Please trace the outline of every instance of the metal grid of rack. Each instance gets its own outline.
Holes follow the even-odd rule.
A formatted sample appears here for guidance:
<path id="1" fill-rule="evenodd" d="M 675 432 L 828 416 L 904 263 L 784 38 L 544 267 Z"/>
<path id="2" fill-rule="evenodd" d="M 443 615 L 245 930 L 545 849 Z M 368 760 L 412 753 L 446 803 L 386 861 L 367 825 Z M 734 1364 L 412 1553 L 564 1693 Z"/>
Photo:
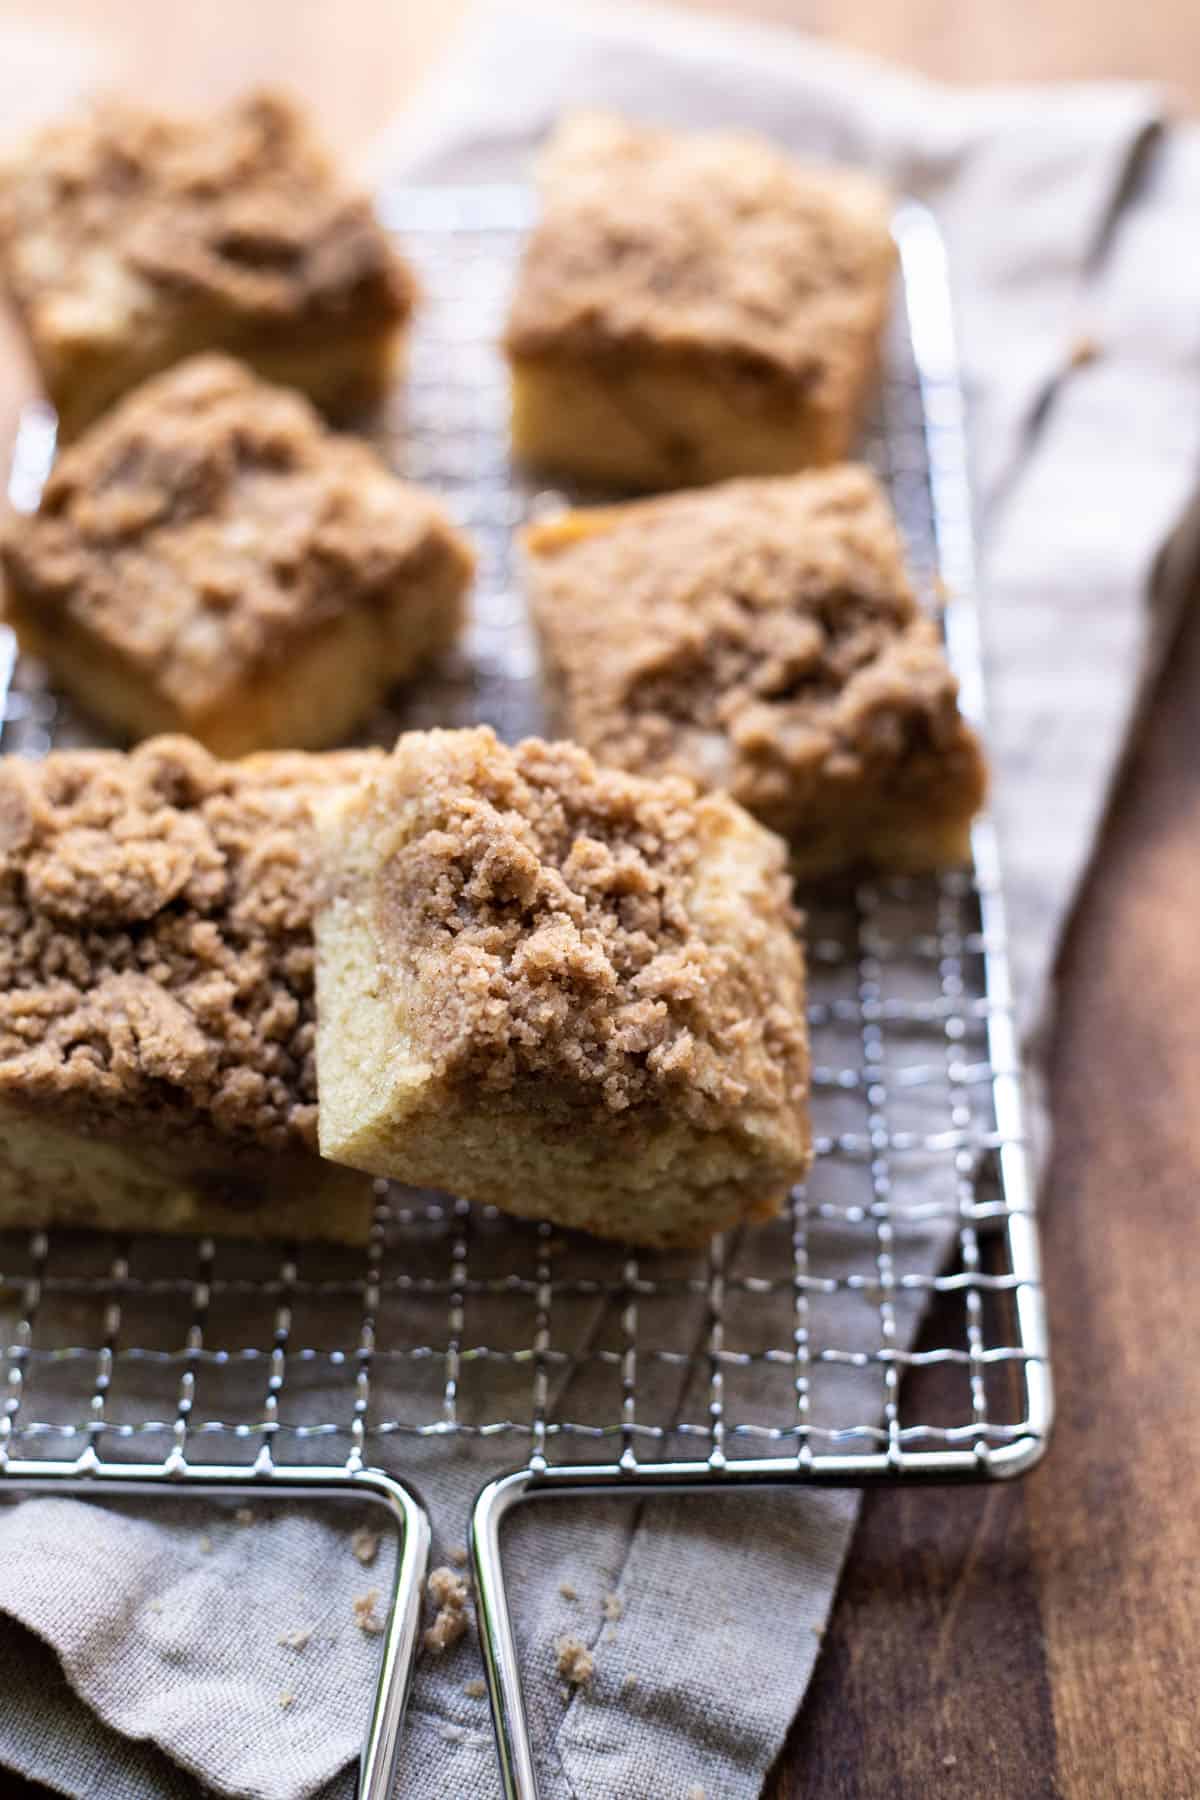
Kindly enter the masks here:
<path id="1" fill-rule="evenodd" d="M 406 1539 L 359 1792 L 385 1794 L 415 1647 L 429 1521 L 404 1477 L 418 1440 L 498 1439 L 495 1462 L 521 1465 L 485 1488 L 471 1523 L 480 1619 L 506 1792 L 537 1792 L 499 1553 L 500 1522 L 514 1500 L 546 1494 L 626 1494 L 788 1483 L 987 1479 L 1022 1473 L 1039 1457 L 1050 1424 L 1051 1392 L 994 837 L 986 819 L 975 828 L 973 870 L 935 877 L 847 883 L 807 895 L 816 1166 L 783 1220 L 715 1242 L 709 1253 L 639 1256 L 426 1194 L 382 1189 L 368 1251 L 113 1239 L 69 1234 L 0 1235 L 0 1483 L 16 1489 L 369 1493 L 391 1505 Z M 398 192 L 384 203 L 428 294 L 407 383 L 384 435 L 397 468 L 442 492 L 481 550 L 479 591 L 469 642 L 445 678 L 374 721 L 368 736 L 386 742 L 400 727 L 489 721 L 507 738 L 538 727 L 537 666 L 513 567 L 513 528 L 556 498 L 525 487 L 506 462 L 504 372 L 494 344 L 530 203 L 522 190 Z M 924 600 L 941 616 L 969 715 L 983 711 L 962 412 L 941 244 L 928 214 L 908 205 L 896 217 L 903 272 L 878 413 L 864 450 L 889 485 Z M 3 750 L 30 753 L 95 740 L 30 663 L 2 655 Z M 22 423 L 9 486 L 14 505 L 33 505 L 53 449 L 53 418 L 33 408 Z M 959 1373 L 957 1400 L 943 1418 L 910 1415 L 902 1375 L 932 1361 Z M 934 1295 L 954 1327 L 914 1348 L 920 1317 Z"/>

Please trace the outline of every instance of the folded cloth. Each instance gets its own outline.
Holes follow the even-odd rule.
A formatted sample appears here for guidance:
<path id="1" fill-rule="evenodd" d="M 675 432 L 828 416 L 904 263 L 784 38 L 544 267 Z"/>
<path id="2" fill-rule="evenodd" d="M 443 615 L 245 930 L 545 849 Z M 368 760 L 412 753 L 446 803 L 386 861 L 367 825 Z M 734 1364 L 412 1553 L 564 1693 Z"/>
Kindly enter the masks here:
<path id="1" fill-rule="evenodd" d="M 1162 131 L 1155 93 L 1127 85 L 951 90 L 794 36 L 655 11 L 523 3 L 477 12 L 429 96 L 386 137 L 375 163 L 379 181 L 507 179 L 524 171 L 530 148 L 564 106 L 602 104 L 679 126 L 754 126 L 796 150 L 865 161 L 935 206 L 949 245 L 968 384 L 985 597 L 992 761 L 1008 879 L 1021 1017 L 1028 1040 L 1048 1015 L 1055 949 L 1094 845 L 1116 768 L 1194 573 L 1194 534 L 1171 537 L 1195 483 L 1200 427 L 1200 138 Z M 255 1523 L 168 1506 L 105 1508 L 59 1499 L 28 1501 L 0 1516 L 0 1760 L 72 1795 L 122 1800 L 208 1789 L 270 1800 L 351 1794 L 350 1758 L 364 1726 L 375 1644 L 351 1623 L 354 1597 L 389 1581 L 391 1544 L 368 1570 L 354 1561 L 345 1518 L 268 1503 Z M 530 1509 L 512 1522 L 505 1544 L 545 1795 L 591 1800 L 704 1793 L 708 1800 L 747 1800 L 758 1791 L 805 1691 L 857 1510 L 853 1494 L 813 1491 L 738 1504 L 669 1501 L 634 1514 L 619 1506 Z M 398 1791 L 413 1800 L 460 1800 L 499 1793 L 474 1639 L 419 1669 Z M 423 1488 L 446 1546 L 461 1540 L 471 1493 L 513 1454 L 503 1441 L 391 1437 L 375 1453 Z M 564 1700 L 548 1646 L 568 1629 L 597 1651 L 590 1693 Z M 600 1314 L 582 1302 L 554 1340 L 570 1351 L 587 1343 Z M 878 1371 L 847 1370 L 864 1410 L 878 1405 Z M 397 1395 L 418 1371 L 400 1363 L 376 1376 Z M 919 1255 L 931 1270 L 946 1244 L 933 1230 Z M 898 1342 L 911 1340 L 917 1305 L 897 1319 Z M 53 1675 L 31 1632 L 57 1653 L 63 1677 Z M 329 1404 L 312 1369 L 305 1404 Z"/>

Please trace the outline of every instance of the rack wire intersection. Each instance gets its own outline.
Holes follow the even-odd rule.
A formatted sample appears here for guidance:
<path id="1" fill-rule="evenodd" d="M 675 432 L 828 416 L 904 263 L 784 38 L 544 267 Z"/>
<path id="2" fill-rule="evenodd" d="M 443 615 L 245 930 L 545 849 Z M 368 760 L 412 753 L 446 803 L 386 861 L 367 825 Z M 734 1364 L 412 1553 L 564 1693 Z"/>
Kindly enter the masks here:
<path id="1" fill-rule="evenodd" d="M 505 1795 L 532 1800 L 538 1788 L 500 1553 L 501 1522 L 518 1500 L 813 1485 L 995 1480 L 1025 1473 L 1044 1451 L 1053 1401 L 994 831 L 986 818 L 975 827 L 973 870 L 932 878 L 857 882 L 807 895 L 816 1158 L 811 1178 L 781 1221 L 715 1242 L 710 1252 L 649 1256 L 573 1238 L 437 1196 L 383 1189 L 367 1252 L 51 1233 L 0 1234 L 0 1492 L 368 1496 L 388 1506 L 402 1533 L 392 1608 L 360 1774 L 362 1800 L 388 1795 L 418 1640 L 430 1518 L 404 1476 L 463 1439 L 495 1440 L 517 1466 L 484 1486 L 469 1525 L 478 1612 Z M 398 190 L 382 207 L 420 271 L 427 295 L 405 392 L 384 432 L 396 467 L 442 492 L 482 553 L 471 641 L 448 677 L 375 720 L 370 736 L 384 742 L 403 726 L 489 721 L 508 739 L 539 727 L 536 662 L 511 559 L 513 528 L 554 499 L 526 487 L 507 465 L 505 378 L 495 343 L 531 201 L 523 189 Z M 943 248 L 930 215 L 908 203 L 895 216 L 902 271 L 879 408 L 864 450 L 890 488 L 924 600 L 942 619 L 967 714 L 981 723 L 983 700 L 963 415 Z M 0 649 L 1 749 L 39 755 L 54 745 L 97 741 L 7 641 Z M 13 505 L 33 506 L 54 447 L 53 417 L 34 407 L 23 418 L 9 478 Z M 958 1372 L 958 1399 L 942 1418 L 909 1416 L 903 1373 L 931 1362 Z M 939 1296 L 937 1342 L 915 1339 L 923 1312 Z"/>

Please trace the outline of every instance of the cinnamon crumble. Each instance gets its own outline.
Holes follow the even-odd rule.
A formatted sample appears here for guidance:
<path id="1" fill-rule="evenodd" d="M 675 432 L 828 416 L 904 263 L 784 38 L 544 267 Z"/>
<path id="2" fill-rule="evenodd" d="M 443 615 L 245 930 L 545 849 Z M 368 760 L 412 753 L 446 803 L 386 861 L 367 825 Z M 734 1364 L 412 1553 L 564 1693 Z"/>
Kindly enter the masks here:
<path id="1" fill-rule="evenodd" d="M 427 1583 L 427 1591 L 436 1609 L 435 1619 L 422 1635 L 425 1648 L 436 1654 L 440 1654 L 461 1640 L 468 1628 L 468 1585 L 466 1579 L 447 1567 L 439 1567 L 430 1572 Z"/>
<path id="2" fill-rule="evenodd" d="M 590 1683 L 595 1673 L 595 1663 L 593 1655 L 581 1641 L 565 1634 L 554 1641 L 557 1674 L 571 1687 L 579 1687 Z"/>
<path id="3" fill-rule="evenodd" d="M 209 1229 L 304 1230 L 306 1206 L 319 1235 L 363 1236 L 369 1217 L 369 1197 L 317 1162 L 312 919 L 316 882 L 313 797 L 365 774 L 377 759 L 370 753 L 266 756 L 223 766 L 189 740 L 160 738 L 133 752 L 64 751 L 35 764 L 14 756 L 0 760 L 0 1212 L 17 1220 L 22 1207 L 75 1208 L 104 1223 L 125 1202 L 146 1212 L 143 1228 L 190 1227 L 189 1204 Z M 31 1172 L 25 1166 L 25 1135 L 42 1136 L 43 1156 Z M 54 1187 L 70 1174 L 79 1190 L 74 1199 Z"/>
<path id="4" fill-rule="evenodd" d="M 389 764 L 332 814 L 327 844 L 331 892 L 318 917 L 323 1150 L 374 1172 L 404 1167 L 407 1177 L 514 1209 L 644 1241 L 692 1241 L 715 1228 L 710 1216 L 772 1211 L 808 1157 L 803 971 L 780 844 L 724 799 L 698 799 L 687 782 L 651 783 L 597 767 L 579 747 L 529 740 L 510 751 L 486 729 L 403 736 Z"/>
<path id="5" fill-rule="evenodd" d="M 985 784 L 981 750 L 958 710 L 957 685 L 932 622 L 921 614 L 906 573 L 900 540 L 883 491 L 866 468 L 848 466 L 792 478 L 736 482 L 632 505 L 567 514 L 528 533 L 532 600 L 559 725 L 605 762 L 652 776 L 687 774 L 705 787 L 725 789 L 764 822 L 790 839 L 801 869 L 813 874 L 864 858 L 914 868 L 960 858 Z"/>
<path id="6" fill-rule="evenodd" d="M 329 433 L 301 396 L 260 382 L 230 358 L 210 356 L 190 360 L 138 390 L 57 461 L 36 514 L 11 519 L 0 540 L 8 604 L 20 634 L 92 711 L 129 736 L 184 729 L 225 755 L 272 747 L 317 747 L 342 738 L 391 686 L 450 643 L 459 629 L 474 559 L 434 499 L 394 478 L 367 445 Z"/>
<path id="7" fill-rule="evenodd" d="M 414 308 L 415 283 L 362 195 L 344 182 L 300 109 L 281 94 L 251 93 L 207 118 L 173 118 L 129 102 L 110 99 L 42 131 L 0 171 L 0 273 L 22 320 L 67 435 L 73 435 L 136 381 L 200 348 L 224 347 L 247 357 L 264 374 L 305 388 L 326 406 L 353 405 L 377 391 L 387 372 L 396 335 Z"/>
<path id="8" fill-rule="evenodd" d="M 663 486 L 830 461 L 847 453 L 876 361 L 894 261 L 885 192 L 858 171 L 800 165 L 758 137 L 729 133 L 676 133 L 640 126 L 610 115 L 586 113 L 565 119 L 552 138 L 541 163 L 542 215 L 522 263 L 505 337 L 515 370 L 514 427 L 519 452 L 589 477 L 641 486 Z M 549 400 L 563 397 L 573 387 L 580 408 L 555 422 Z M 579 430 L 584 408 L 591 428 Z"/>

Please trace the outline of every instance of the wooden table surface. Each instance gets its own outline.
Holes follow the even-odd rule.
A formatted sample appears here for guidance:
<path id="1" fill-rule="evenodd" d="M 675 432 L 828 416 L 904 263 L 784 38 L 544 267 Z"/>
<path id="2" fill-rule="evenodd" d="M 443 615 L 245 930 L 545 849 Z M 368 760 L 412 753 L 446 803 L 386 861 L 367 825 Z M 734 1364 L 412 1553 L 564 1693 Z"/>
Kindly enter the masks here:
<path id="1" fill-rule="evenodd" d="M 1174 656 L 1151 725 L 1129 768 L 1062 962 L 1062 1010 L 1053 1066 L 1057 1137 L 1045 1238 L 1061 1421 L 1050 1457 L 1031 1479 L 1012 1488 L 869 1495 L 809 1698 L 768 1790 L 773 1799 L 903 1796 L 967 1799 L 1174 1800 L 1200 1792 L 1200 1623 L 1193 1542 L 1200 1484 L 1200 1370 L 1194 1324 L 1200 1281 L 1200 1031 L 1197 1027 L 1200 855 L 1200 616 Z M 259 78 L 283 79 L 308 96 L 334 139 L 352 152 L 394 114 L 459 24 L 462 0 L 216 0 L 204 7 L 139 0 L 40 0 L 0 0 L 0 42 L 19 43 L 30 104 L 77 78 L 106 80 L 170 104 L 199 105 Z M 910 0 L 761 0 L 752 10 L 956 79 L 1146 74 L 1174 84 L 1183 106 L 1200 105 L 1200 9 L 1193 0 Z M 0 344 L 0 431 L 6 434 L 28 378 Z M 933 1406 L 941 1370 L 919 1372 Z"/>

